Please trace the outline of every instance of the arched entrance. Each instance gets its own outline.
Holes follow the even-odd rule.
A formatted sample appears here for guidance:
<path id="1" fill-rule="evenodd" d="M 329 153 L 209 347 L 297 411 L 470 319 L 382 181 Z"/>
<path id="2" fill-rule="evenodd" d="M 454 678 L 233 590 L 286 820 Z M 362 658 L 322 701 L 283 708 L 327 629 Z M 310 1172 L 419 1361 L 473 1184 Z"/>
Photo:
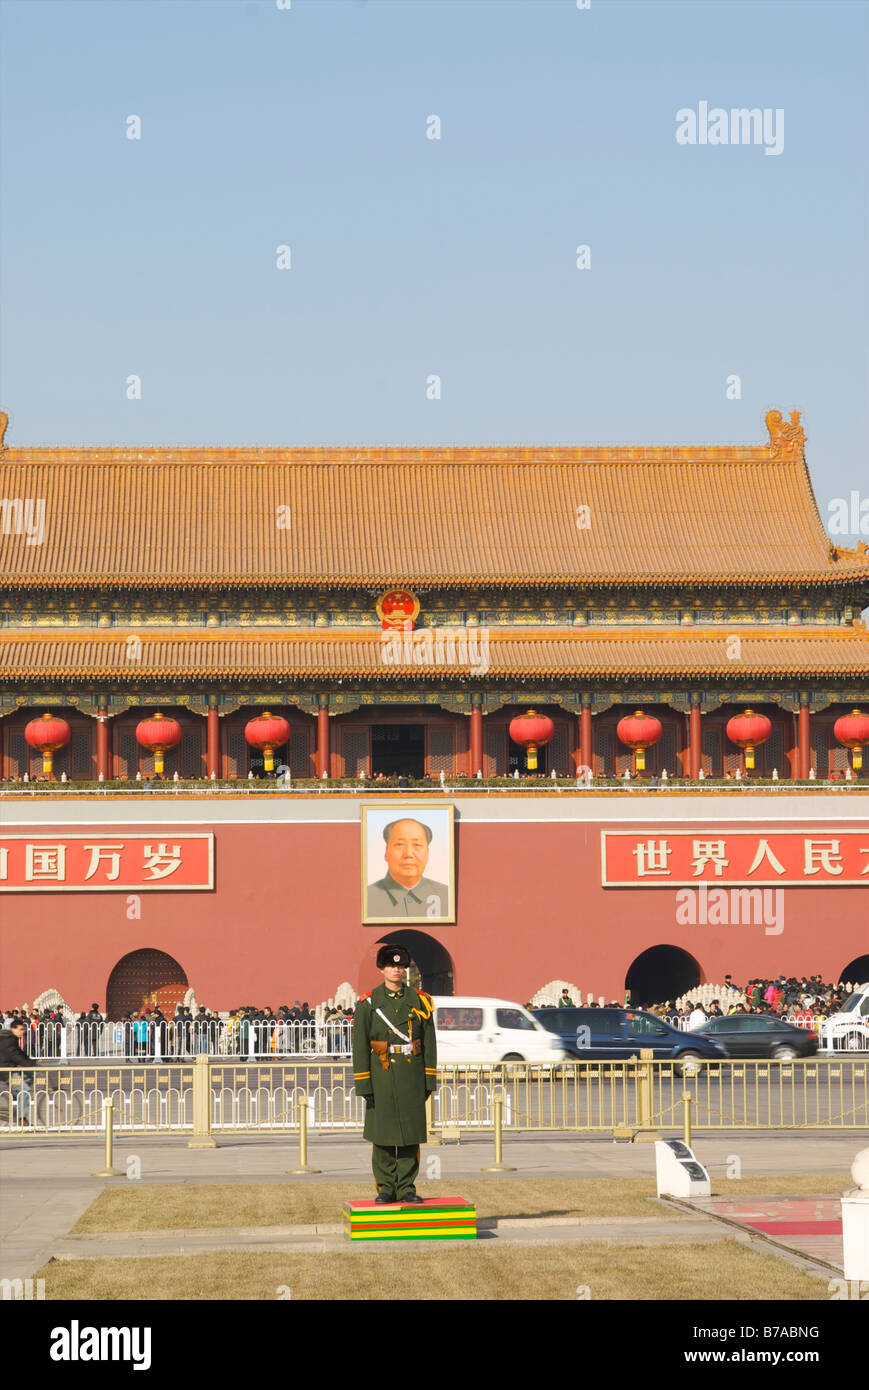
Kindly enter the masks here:
<path id="1" fill-rule="evenodd" d="M 408 971 L 408 981 L 410 985 L 436 995 L 452 995 L 454 991 L 454 977 L 451 957 L 444 947 L 432 937 L 422 932 L 410 929 L 389 932 L 378 940 L 377 945 L 390 944 L 404 945 L 411 957 L 411 966 Z"/>
<path id="2" fill-rule="evenodd" d="M 869 955 L 865 954 L 854 959 L 841 970 L 833 983 L 841 982 L 847 984 L 858 985 L 869 981 Z"/>
<path id="3" fill-rule="evenodd" d="M 630 992 L 630 1001 L 636 1007 L 673 1000 L 701 984 L 702 971 L 697 961 L 686 950 L 670 945 L 657 945 L 641 953 L 630 966 L 625 978 L 625 990 Z"/>
<path id="4" fill-rule="evenodd" d="M 167 1017 L 173 1016 L 177 1003 L 182 1003 L 189 984 L 186 974 L 178 962 L 168 954 L 155 949 L 141 949 L 125 955 L 116 965 L 109 976 L 106 994 L 106 1008 L 109 1019 L 115 1021 L 123 1018 L 126 1013 L 159 1006 Z"/>

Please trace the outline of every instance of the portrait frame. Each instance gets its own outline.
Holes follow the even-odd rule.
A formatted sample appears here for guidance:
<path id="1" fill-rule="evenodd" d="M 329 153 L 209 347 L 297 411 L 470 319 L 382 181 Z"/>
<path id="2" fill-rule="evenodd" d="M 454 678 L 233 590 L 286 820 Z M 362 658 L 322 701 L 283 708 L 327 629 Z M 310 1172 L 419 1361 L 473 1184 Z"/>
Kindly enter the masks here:
<path id="1" fill-rule="evenodd" d="M 455 860 L 455 806 L 451 803 L 378 802 L 361 805 L 361 920 L 363 925 L 417 926 L 454 924 L 456 919 Z M 446 912 L 431 912 L 436 893 L 428 894 L 428 903 L 422 901 L 419 915 L 410 915 L 402 911 L 383 911 L 390 901 L 390 894 L 380 888 L 380 882 L 389 874 L 385 859 L 386 843 L 382 832 L 390 823 L 405 820 L 417 821 L 430 829 L 432 835 L 422 879 L 428 879 L 447 890 Z M 371 888 L 378 889 L 373 902 L 368 899 Z"/>

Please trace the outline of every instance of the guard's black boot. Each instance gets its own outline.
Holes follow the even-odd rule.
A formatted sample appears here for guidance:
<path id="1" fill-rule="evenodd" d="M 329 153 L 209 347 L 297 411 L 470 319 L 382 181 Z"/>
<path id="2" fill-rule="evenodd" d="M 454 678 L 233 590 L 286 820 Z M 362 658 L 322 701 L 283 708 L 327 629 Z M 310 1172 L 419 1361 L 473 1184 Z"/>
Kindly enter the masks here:
<path id="1" fill-rule="evenodd" d="M 378 1204 L 395 1204 L 396 1199 L 393 1195 L 383 1191 L 379 1191 L 374 1201 Z"/>
<path id="2" fill-rule="evenodd" d="M 409 1194 L 398 1198 L 399 1203 L 404 1204 L 423 1204 L 424 1199 L 413 1191 Z"/>

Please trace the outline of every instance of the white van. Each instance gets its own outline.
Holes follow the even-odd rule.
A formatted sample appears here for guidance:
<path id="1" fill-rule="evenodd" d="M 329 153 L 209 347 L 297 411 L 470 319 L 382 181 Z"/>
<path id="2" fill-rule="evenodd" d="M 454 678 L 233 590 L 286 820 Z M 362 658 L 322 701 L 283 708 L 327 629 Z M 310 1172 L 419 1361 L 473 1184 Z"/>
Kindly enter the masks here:
<path id="1" fill-rule="evenodd" d="M 869 983 L 862 983 L 848 998 L 840 1011 L 830 1016 L 820 1025 L 819 1034 L 820 1045 L 822 1049 L 857 1051 L 869 1050 Z"/>
<path id="2" fill-rule="evenodd" d="M 439 1063 L 494 1063 L 503 1061 L 556 1062 L 568 1055 L 559 1038 L 545 1028 L 520 1004 L 502 999 L 473 996 L 434 996 L 435 1024 Z"/>

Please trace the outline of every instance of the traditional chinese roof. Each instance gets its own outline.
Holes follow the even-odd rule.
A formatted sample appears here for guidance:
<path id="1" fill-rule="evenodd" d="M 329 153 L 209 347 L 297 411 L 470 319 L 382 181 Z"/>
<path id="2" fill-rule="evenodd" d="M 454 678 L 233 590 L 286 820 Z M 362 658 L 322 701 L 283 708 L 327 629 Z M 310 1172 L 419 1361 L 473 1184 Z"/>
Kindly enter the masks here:
<path id="1" fill-rule="evenodd" d="M 626 678 L 715 677 L 728 679 L 820 677 L 869 678 L 869 632 L 860 625 L 845 629 L 774 629 L 744 633 L 638 629 L 589 633 L 495 629 L 490 633 L 487 669 L 480 666 L 485 648 L 472 646 L 471 662 L 462 657 L 437 663 L 435 647 L 430 661 L 386 660 L 380 632 L 262 634 L 248 630 L 184 635 L 141 632 L 141 655 L 131 651 L 127 636 L 109 632 L 55 635 L 42 631 L 0 635 L 0 675 L 5 680 L 50 682 L 87 679 L 131 681 L 209 679 L 223 682 L 250 678 L 296 681 L 321 677 L 368 679 L 455 677 L 466 680 L 475 673 L 488 678 Z M 457 638 L 463 629 L 442 629 Z"/>
<path id="2" fill-rule="evenodd" d="M 45 539 L 35 545 L 8 523 L 0 529 L 0 588 L 121 586 L 143 589 L 178 586 L 500 585 L 763 585 L 781 582 L 823 584 L 869 582 L 868 555 L 834 548 L 823 529 L 802 452 L 802 428 L 769 412 L 770 444 L 752 446 L 389 448 L 7 448 L 0 452 L 0 498 L 45 500 Z"/>

